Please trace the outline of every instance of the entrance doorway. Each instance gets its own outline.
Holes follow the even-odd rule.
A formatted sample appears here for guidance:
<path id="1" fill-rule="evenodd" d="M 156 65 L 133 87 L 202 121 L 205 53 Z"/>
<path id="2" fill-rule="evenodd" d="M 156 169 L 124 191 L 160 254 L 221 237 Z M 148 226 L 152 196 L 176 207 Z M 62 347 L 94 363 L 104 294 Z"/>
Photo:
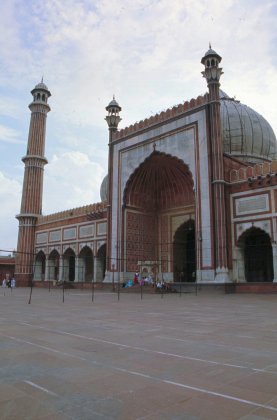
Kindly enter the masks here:
<path id="1" fill-rule="evenodd" d="M 79 280 L 82 281 L 89 282 L 87 281 L 92 281 L 93 277 L 93 264 L 94 262 L 92 250 L 87 246 L 85 246 L 81 251 L 79 255 Z"/>
<path id="2" fill-rule="evenodd" d="M 75 277 L 75 254 L 73 250 L 69 248 L 66 251 L 64 254 L 64 277 L 65 281 L 74 281 Z"/>
<path id="3" fill-rule="evenodd" d="M 273 258 L 271 241 L 269 235 L 261 229 L 255 228 L 254 227 L 249 230 L 243 234 L 242 241 L 242 245 L 244 248 L 245 276 L 247 282 L 273 282 Z"/>
<path id="4" fill-rule="evenodd" d="M 194 220 L 189 220 L 180 226 L 177 230 L 174 236 L 173 249 L 174 281 L 194 282 L 196 278 L 195 274 L 196 270 L 196 261 L 195 238 L 195 225 Z"/>

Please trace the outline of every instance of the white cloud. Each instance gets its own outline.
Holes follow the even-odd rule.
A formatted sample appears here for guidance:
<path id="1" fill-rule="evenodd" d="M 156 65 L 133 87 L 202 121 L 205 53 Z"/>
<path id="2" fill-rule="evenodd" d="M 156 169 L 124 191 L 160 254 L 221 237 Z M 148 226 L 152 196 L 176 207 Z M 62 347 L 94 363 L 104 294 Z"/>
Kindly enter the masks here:
<path id="1" fill-rule="evenodd" d="M 18 137 L 20 137 L 20 133 L 16 130 L 14 129 L 0 124 L 0 141 L 10 143 L 23 143 L 23 141 Z"/>
<path id="2" fill-rule="evenodd" d="M 208 42 L 221 55 L 224 74 L 222 78 L 222 89 L 259 112 L 269 121 L 277 134 L 277 114 L 276 99 L 277 83 L 276 60 L 276 11 L 271 0 L 261 2 L 253 0 L 227 0 L 223 2 L 216 0 L 136 0 L 93 0 L 49 0 L 45 2 L 37 2 L 18 0 L 1 0 L 0 25 L 3 33 L 0 42 L 1 69 L 0 78 L 0 117 L 7 116 L 22 122 L 21 132 L 25 132 L 24 139 L 28 139 L 27 126 L 29 116 L 27 107 L 30 99 L 29 92 L 43 74 L 52 95 L 49 102 L 52 110 L 48 118 L 46 154 L 55 155 L 45 170 L 43 212 L 48 213 L 98 201 L 100 184 L 105 172 L 102 168 L 107 157 L 108 130 L 104 119 L 106 106 L 114 93 L 122 108 L 122 120 L 120 128 L 205 92 L 207 88 L 204 80 L 201 76 L 202 66 L 199 61 L 208 48 Z M 6 141 L 5 148 L 11 143 L 19 143 L 19 128 L 0 120 L 0 141 Z M 10 153 L 18 153 L 18 163 L 23 150 L 15 147 Z M 7 155 L 0 158 L 7 160 Z"/>
<path id="3" fill-rule="evenodd" d="M 21 192 L 21 185 L 16 181 L 7 177 L 1 172 L 0 173 L 0 239 L 0 250 L 12 250 L 16 248 L 17 237 L 18 229 L 18 222 L 15 218 L 15 215 L 19 213 L 20 206 Z"/>
<path id="4" fill-rule="evenodd" d="M 100 201 L 100 186 L 105 174 L 103 168 L 97 163 L 91 161 L 85 153 L 77 152 L 68 152 L 58 156 L 55 155 L 45 171 L 45 182 L 43 206 L 43 214 L 47 214 L 67 209 L 78 207 Z"/>

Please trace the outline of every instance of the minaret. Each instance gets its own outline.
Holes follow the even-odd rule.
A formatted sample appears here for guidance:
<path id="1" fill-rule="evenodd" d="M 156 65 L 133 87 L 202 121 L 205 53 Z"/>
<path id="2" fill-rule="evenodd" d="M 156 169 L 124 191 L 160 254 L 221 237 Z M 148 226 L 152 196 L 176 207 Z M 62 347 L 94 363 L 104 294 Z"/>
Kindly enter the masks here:
<path id="1" fill-rule="evenodd" d="M 210 132 L 211 144 L 212 176 L 213 198 L 214 226 L 215 265 L 215 281 L 222 283 L 229 282 L 227 258 L 227 243 L 226 220 L 225 197 L 224 166 L 223 168 L 223 144 L 221 132 L 220 103 L 220 98 L 219 91 L 220 85 L 219 81 L 223 72 L 219 65 L 221 58 L 215 51 L 211 49 L 211 45 L 209 45 L 209 49 L 200 62 L 206 67 L 202 74 L 206 79 L 209 91 L 209 110 Z"/>
<path id="2" fill-rule="evenodd" d="M 21 285 L 28 285 L 32 279 L 33 273 L 34 256 L 35 230 L 37 219 L 42 213 L 43 174 L 44 170 L 44 165 L 48 163 L 47 159 L 44 157 L 45 149 L 46 118 L 50 108 L 47 102 L 51 94 L 46 85 L 44 84 L 42 79 L 41 83 L 37 84 L 31 92 L 33 96 L 33 100 L 29 106 L 31 113 L 27 151 L 26 155 L 22 159 L 25 165 L 21 205 L 20 214 L 15 217 L 19 220 L 19 226 L 17 250 L 16 263 L 16 280 Z"/>
<path id="3" fill-rule="evenodd" d="M 113 156 L 114 152 L 113 137 L 113 133 L 117 132 L 119 122 L 122 120 L 119 114 L 121 110 L 121 108 L 113 95 L 113 98 L 106 108 L 108 114 L 105 118 L 108 125 L 109 131 L 109 148 L 108 171 L 108 195 L 107 218 L 107 253 L 106 268 L 108 272 L 115 269 L 119 272 L 120 267 L 118 267 L 118 254 L 116 262 L 113 258 L 112 246 L 114 238 L 112 222 L 112 203 L 113 181 Z M 118 253 L 118 248 L 116 252 Z"/>

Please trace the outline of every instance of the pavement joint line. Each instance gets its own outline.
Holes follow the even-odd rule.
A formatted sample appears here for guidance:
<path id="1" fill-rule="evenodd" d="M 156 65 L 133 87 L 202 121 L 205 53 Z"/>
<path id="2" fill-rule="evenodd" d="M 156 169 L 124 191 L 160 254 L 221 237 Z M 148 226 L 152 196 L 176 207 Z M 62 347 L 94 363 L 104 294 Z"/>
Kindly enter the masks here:
<path id="1" fill-rule="evenodd" d="M 147 353 L 158 354 L 164 356 L 174 357 L 176 358 L 195 361 L 203 363 L 206 363 L 221 366 L 248 370 L 257 373 L 268 373 L 276 375 L 277 372 L 273 371 L 268 371 L 268 370 L 249 367 L 247 366 L 231 364 L 219 362 L 214 361 L 205 359 L 197 358 L 189 356 L 180 355 L 173 353 L 169 353 L 156 350 L 147 349 L 142 347 L 128 345 L 98 338 L 93 337 L 89 337 L 64 331 L 47 328 L 42 326 L 38 326 L 27 323 L 21 323 L 21 324 L 40 329 L 64 335 L 66 335 L 87 340 L 99 342 L 112 345 L 117 346 L 122 349 L 125 348 L 129 349 L 142 351 Z"/>
<path id="2" fill-rule="evenodd" d="M 185 384 L 164 379 L 159 378 L 149 375 L 138 372 L 125 369 L 121 368 L 117 368 L 115 369 L 133 375 L 138 376 L 157 381 L 167 384 L 179 387 L 210 395 L 226 399 L 235 401 L 255 407 L 267 409 L 271 411 L 277 412 L 277 407 L 269 406 L 271 405 L 257 403 L 253 401 L 239 398 L 234 396 L 213 391 L 210 391 L 206 389 L 192 386 Z"/>
<path id="3" fill-rule="evenodd" d="M 155 337 L 169 340 L 171 340 L 184 342 L 188 342 L 188 340 L 184 340 L 179 338 L 164 336 L 160 335 Z M 263 353 L 267 353 L 277 355 L 277 353 L 276 351 L 272 351 L 264 350 Z M 227 346 L 223 344 L 217 344 L 213 346 L 215 347 L 226 348 Z M 248 351 L 248 349 L 244 347 L 236 347 L 235 349 L 239 351 L 240 350 Z"/>
<path id="4" fill-rule="evenodd" d="M 48 394 L 55 396 L 57 396 L 59 395 L 39 385 L 34 383 L 34 382 L 26 380 L 23 381 L 23 382 L 35 388 L 47 393 Z"/>
<path id="5" fill-rule="evenodd" d="M 3 334 L 4 333 L 0 333 L 2 336 L 18 342 L 28 344 L 42 349 L 47 350 L 70 357 L 75 358 L 76 358 L 83 361 L 87 361 L 88 360 L 79 356 L 73 355 L 69 353 L 60 351 L 49 347 L 40 345 L 36 343 L 35 343 L 25 340 L 15 337 Z"/>
<path id="6" fill-rule="evenodd" d="M 160 378 L 139 372 L 133 371 L 127 369 L 110 366 L 114 370 L 133 375 L 142 377 L 159 382 L 198 392 L 213 396 L 235 401 L 241 403 L 249 405 L 254 407 L 263 408 L 272 411 L 277 412 L 277 408 L 269 405 L 257 403 L 253 401 L 239 398 L 234 396 L 217 392 L 202 388 L 196 387 L 189 385 Z M 43 346 L 27 341 L 10 336 L 4 336 L 16 341 L 35 346 L 54 352 L 60 353 L 71 357 L 81 359 L 80 357 L 72 355 L 68 353 L 62 352 L 52 348 Z M 46 392 L 53 393 L 45 388 L 39 386 L 30 381 L 23 381 L 30 385 L 35 387 Z M 101 366 L 105 365 L 97 362 L 92 362 L 95 364 Z M 89 359 L 81 358 L 84 361 L 89 362 Z M 57 394 L 54 395 L 57 396 Z"/>

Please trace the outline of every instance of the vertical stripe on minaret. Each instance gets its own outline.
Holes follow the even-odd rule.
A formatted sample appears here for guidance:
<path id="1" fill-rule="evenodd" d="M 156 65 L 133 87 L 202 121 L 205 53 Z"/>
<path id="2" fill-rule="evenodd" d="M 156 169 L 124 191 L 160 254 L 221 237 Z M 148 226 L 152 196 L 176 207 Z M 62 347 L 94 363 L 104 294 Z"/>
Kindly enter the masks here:
<path id="1" fill-rule="evenodd" d="M 223 144 L 221 132 L 220 103 L 219 89 L 220 85 L 219 81 L 223 70 L 218 66 L 222 58 L 210 48 L 200 62 L 206 67 L 202 74 L 206 78 L 209 90 L 209 116 L 211 144 L 212 178 L 213 191 L 214 229 L 215 263 L 215 281 L 221 283 L 230 282 L 229 278 L 227 260 L 227 239 L 226 220 L 225 197 L 224 167 L 223 164 Z"/>
<path id="2" fill-rule="evenodd" d="M 25 166 L 20 214 L 15 217 L 19 220 L 19 226 L 15 273 L 18 285 L 28 285 L 32 279 L 33 275 L 33 268 L 35 256 L 34 252 L 35 242 L 35 230 L 37 219 L 42 213 L 43 174 L 45 164 L 48 163 L 44 155 L 45 151 L 46 118 L 50 108 L 47 102 L 51 94 L 47 87 L 42 81 L 30 92 L 33 96 L 33 100 L 29 106 L 31 113 L 27 150 L 26 156 L 22 158 Z"/>
<path id="3" fill-rule="evenodd" d="M 117 132 L 118 125 L 122 118 L 119 115 L 121 108 L 113 95 L 113 98 L 106 108 L 108 115 L 104 118 L 107 122 L 109 129 L 109 150 L 108 173 L 108 195 L 107 218 L 107 249 L 106 272 L 105 281 L 110 281 L 109 277 L 109 273 L 115 270 L 119 273 L 121 264 L 118 258 L 118 254 L 116 260 L 112 257 L 113 253 L 113 247 L 118 245 L 117 238 L 113 238 L 112 232 L 113 212 L 113 178 L 113 164 L 114 156 L 113 133 Z M 118 253 L 118 246 L 117 250 Z"/>

